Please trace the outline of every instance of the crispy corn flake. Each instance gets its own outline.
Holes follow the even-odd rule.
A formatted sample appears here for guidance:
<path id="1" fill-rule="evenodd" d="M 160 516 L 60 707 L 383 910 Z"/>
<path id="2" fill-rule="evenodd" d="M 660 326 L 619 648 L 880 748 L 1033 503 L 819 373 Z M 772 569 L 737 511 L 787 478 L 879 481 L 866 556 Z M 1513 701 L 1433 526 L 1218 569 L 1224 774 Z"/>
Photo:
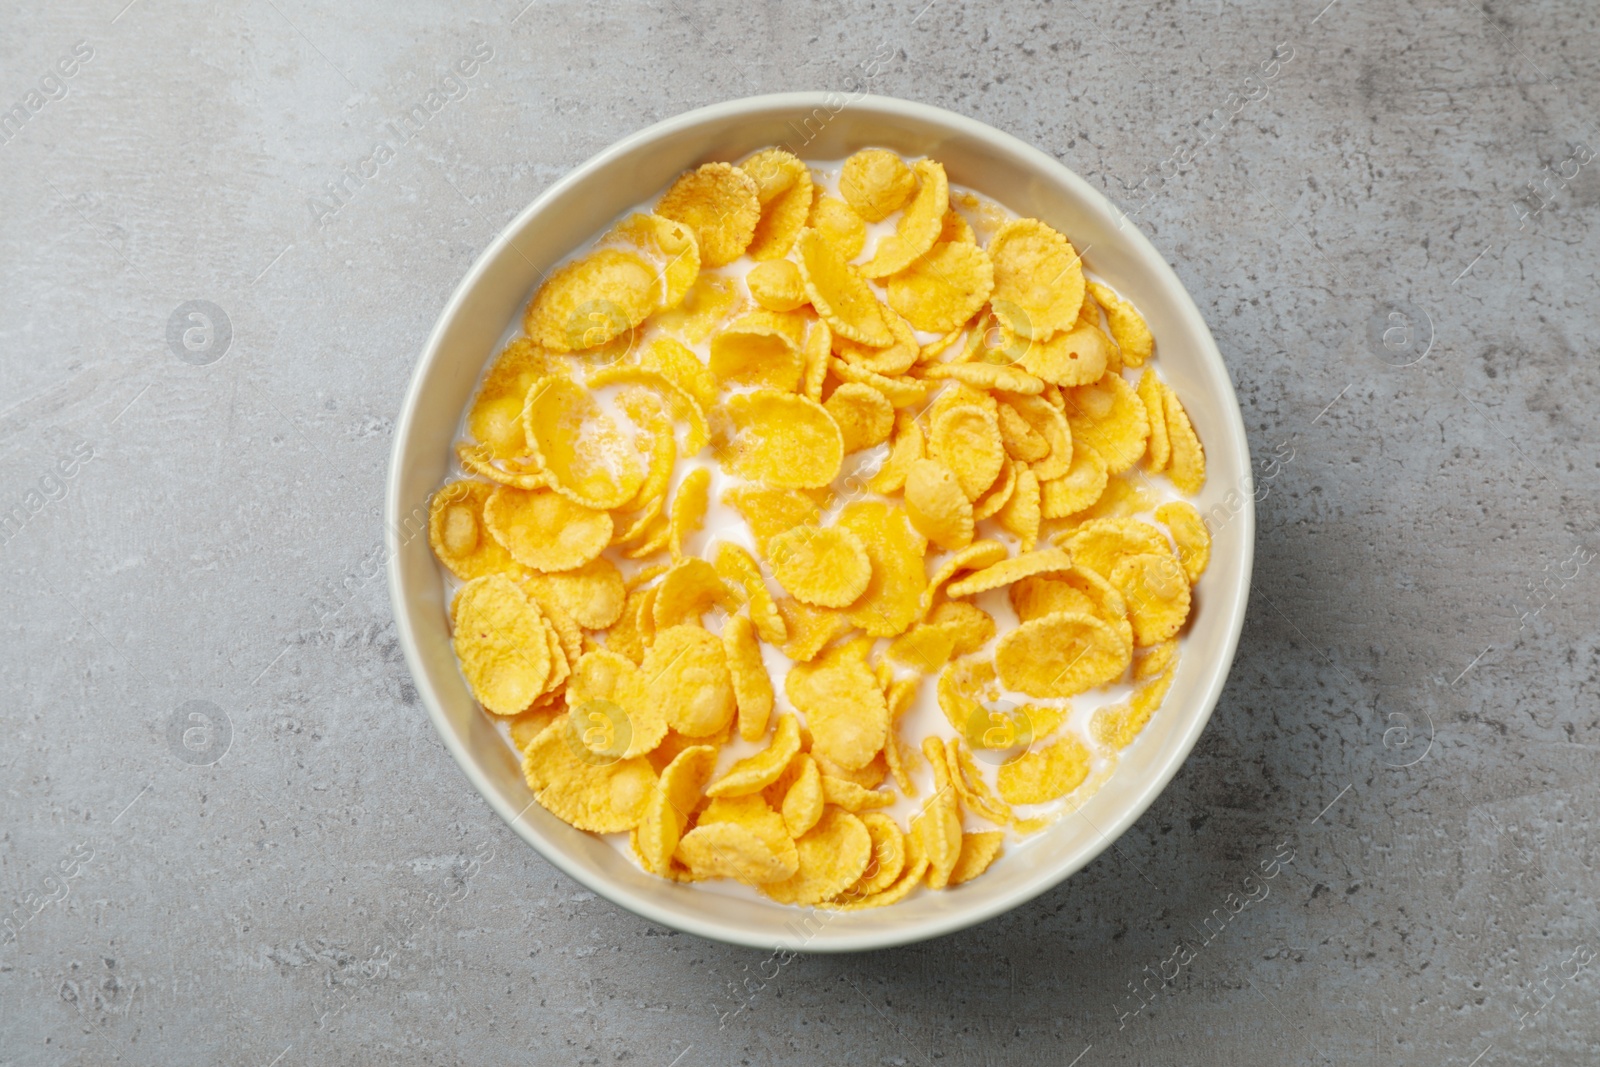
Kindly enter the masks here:
<path id="1" fill-rule="evenodd" d="M 893 233 L 881 238 L 871 258 L 860 267 L 861 272 L 866 278 L 881 279 L 904 270 L 932 249 L 941 231 L 944 217 L 949 208 L 948 181 L 942 164 L 926 159 L 917 162 L 913 168 L 918 180 L 917 191 L 897 222 Z"/>
<path id="2" fill-rule="evenodd" d="M 977 240 L 973 229 L 961 212 L 952 207 L 946 213 L 942 221 L 940 234 L 938 239 L 939 243 L 952 242 L 970 244 L 976 244 Z"/>
<path id="3" fill-rule="evenodd" d="M 758 262 L 779 260 L 789 252 L 799 232 L 806 226 L 813 199 L 813 184 L 809 169 L 794 155 L 780 149 L 767 149 L 746 160 L 740 167 L 756 181 L 761 214 L 747 251 L 750 257 Z"/>
<path id="4" fill-rule="evenodd" d="M 843 613 L 837 610 L 810 605 L 790 597 L 784 597 L 777 601 L 778 610 L 785 625 L 786 636 L 782 648 L 784 655 L 797 662 L 808 662 L 814 659 L 827 644 L 848 630 L 851 624 Z"/>
<path id="5" fill-rule="evenodd" d="M 865 221 L 843 200 L 829 196 L 817 196 L 808 219 L 808 226 L 814 229 L 839 252 L 845 260 L 854 259 L 863 249 L 866 236 Z"/>
<path id="6" fill-rule="evenodd" d="M 687 557 L 677 561 L 666 573 L 657 587 L 652 612 L 655 627 L 659 630 L 686 624 L 698 624 L 703 615 L 719 604 L 727 608 L 737 607 L 727 586 L 710 563 L 697 557 Z"/>
<path id="7" fill-rule="evenodd" d="M 827 803 L 856 814 L 871 809 L 888 806 L 894 802 L 894 794 L 864 787 L 851 780 L 830 775 L 821 775 L 824 798 Z"/>
<path id="8" fill-rule="evenodd" d="M 528 337 L 521 337 L 511 343 L 495 360 L 478 391 L 467 416 L 467 431 L 488 451 L 485 460 L 516 459 L 528 455 L 528 445 L 521 418 L 522 408 L 530 386 L 540 378 L 559 371 L 557 359 Z"/>
<path id="9" fill-rule="evenodd" d="M 997 785 L 1002 798 L 1010 804 L 1031 804 L 1042 803 L 1062 797 L 1079 786 L 1087 778 L 1090 766 L 1090 751 L 1073 735 L 1064 735 L 1051 744 L 1026 753 L 1014 760 L 1001 766 L 997 774 Z"/>
<path id="10" fill-rule="evenodd" d="M 590 375 L 587 383 L 592 390 L 615 385 L 623 387 L 617 393 L 617 405 L 638 423 L 658 418 L 661 411 L 669 413 L 675 423 L 686 431 L 681 450 L 684 455 L 694 455 L 709 441 L 709 432 L 703 409 L 690 393 L 663 374 L 638 365 L 616 365 L 603 368 Z"/>
<path id="11" fill-rule="evenodd" d="M 1002 587 L 1031 576 L 1066 571 L 1071 565 L 1070 555 L 1058 548 L 1052 547 L 1024 553 L 967 575 L 946 588 L 947 595 L 954 598 L 971 596 L 988 590 Z"/>
<path id="12" fill-rule="evenodd" d="M 430 543 L 437 558 L 457 577 L 465 581 L 496 573 L 517 573 L 520 569 L 517 563 L 485 527 L 484 508 L 496 487 L 486 483 L 469 481 L 449 482 L 436 492 L 430 502 L 429 529 Z"/>
<path id="13" fill-rule="evenodd" d="M 774 259 L 757 265 L 749 271 L 745 278 L 746 285 L 756 303 L 766 309 L 777 312 L 789 312 L 805 306 L 808 300 L 799 268 L 794 262 L 786 259 Z"/>
<path id="14" fill-rule="evenodd" d="M 997 830 L 964 833 L 957 860 L 948 878 L 948 886 L 956 886 L 973 879 L 985 872 L 1002 851 L 1004 832 Z"/>
<path id="15" fill-rule="evenodd" d="M 598 510 L 618 507 L 630 499 L 644 481 L 644 471 L 633 444 L 626 439 L 611 417 L 602 411 L 593 396 L 571 379 L 556 375 L 537 380 L 529 391 L 522 417 L 532 451 L 551 476 L 551 488 L 579 504 Z"/>
<path id="16" fill-rule="evenodd" d="M 1042 460 L 1051 453 L 1052 445 L 1010 402 L 998 404 L 996 413 L 1003 444 L 1008 455 L 1015 460 L 1032 463 Z"/>
<path id="17" fill-rule="evenodd" d="M 786 880 L 797 871 L 799 862 L 794 843 L 785 834 L 781 844 L 764 837 L 754 829 L 737 822 L 717 822 L 697 826 L 681 838 L 674 858 L 685 864 L 696 878 L 728 878 L 749 885 L 762 885 Z"/>
<path id="18" fill-rule="evenodd" d="M 783 714 L 778 717 L 772 740 L 762 751 L 738 761 L 707 789 L 707 795 L 714 797 L 734 797 L 758 793 L 779 779 L 801 748 L 800 723 L 793 714 Z"/>
<path id="19" fill-rule="evenodd" d="M 743 590 L 750 619 L 761 639 L 773 645 L 780 645 L 788 639 L 787 626 L 767 586 L 755 561 L 743 547 L 729 542 L 718 542 L 714 567 L 730 590 Z"/>
<path id="20" fill-rule="evenodd" d="M 742 485 L 730 488 L 723 493 L 722 501 L 737 510 L 753 533 L 758 549 L 764 552 L 766 542 L 777 533 L 796 525 L 820 523 L 822 511 L 815 500 L 798 490 L 763 486 Z"/>
<path id="21" fill-rule="evenodd" d="M 1111 585 L 1117 589 L 1126 603 L 1135 647 L 1146 647 L 1166 641 L 1176 634 L 1188 616 L 1191 598 L 1188 579 L 1176 557 L 1169 550 L 1158 553 L 1131 555 L 1120 559 L 1107 577 Z"/>
<path id="22" fill-rule="evenodd" d="M 653 323 L 668 334 L 678 336 L 691 343 L 698 343 L 704 340 L 719 321 L 739 304 L 739 298 L 734 279 L 703 273 L 697 278 L 680 304 L 672 310 L 659 313 L 652 317 Z"/>
<path id="23" fill-rule="evenodd" d="M 854 367 L 890 377 L 904 373 L 918 361 L 920 350 L 913 327 L 899 314 L 887 309 L 882 313 L 895 341 L 887 347 L 870 346 L 842 337 L 833 337 L 833 350 L 844 361 Z"/>
<path id="24" fill-rule="evenodd" d="M 1130 661 L 1130 651 L 1116 631 L 1102 619 L 1083 613 L 1058 613 L 1024 623 L 1000 637 L 995 649 L 995 666 L 1000 681 L 1008 689 L 1038 698 L 1072 697 L 1119 677 Z"/>
<path id="25" fill-rule="evenodd" d="M 1025 351 L 1018 363 L 1022 369 L 1050 384 L 1067 387 L 1089 385 L 1101 379 L 1106 371 L 1111 350 L 1110 341 L 1096 326 L 1077 326 L 1061 332 L 1044 341 L 1025 342 Z"/>
<path id="26" fill-rule="evenodd" d="M 1122 518 L 1091 521 L 1062 539 L 1063 547 L 1067 548 L 1076 566 L 1094 571 L 1103 578 L 1108 578 L 1117 561 L 1124 556 L 1149 553 L 1171 553 L 1167 540 L 1160 529 L 1140 520 Z"/>
<path id="27" fill-rule="evenodd" d="M 861 540 L 849 530 L 835 527 L 799 526 L 779 533 L 767 542 L 766 554 L 778 582 L 790 595 L 801 601 L 821 607 L 844 608 L 860 598 L 867 588 L 871 577 L 871 564 Z"/>
<path id="28" fill-rule="evenodd" d="M 913 527 L 904 509 L 882 502 L 861 500 L 848 503 L 839 514 L 835 525 L 855 533 L 866 549 L 872 568 L 872 575 L 866 593 L 845 612 L 850 623 L 874 637 L 891 637 L 900 633 L 918 616 L 926 578 L 924 563 L 926 541 Z"/>
<path id="29" fill-rule="evenodd" d="M 923 673 L 931 673 L 940 669 L 954 653 L 959 631 L 955 625 L 917 623 L 890 643 L 886 653 L 890 659 Z"/>
<path id="30" fill-rule="evenodd" d="M 717 389 L 716 382 L 709 369 L 693 351 L 671 337 L 662 337 L 653 341 L 641 354 L 640 367 L 656 372 L 693 398 L 703 411 L 711 408 L 715 403 Z"/>
<path id="31" fill-rule="evenodd" d="M 484 506 L 483 521 L 490 533 L 518 563 L 537 571 L 548 572 L 568 571 L 594 561 L 610 542 L 613 530 L 612 518 L 608 512 L 585 507 L 555 492 L 543 489 L 529 491 L 503 486 L 495 487 Z"/>
<path id="32" fill-rule="evenodd" d="M 729 397 L 725 407 L 737 432 L 729 447 L 728 461 L 735 474 L 781 488 L 814 488 L 829 485 L 837 474 L 843 457 L 843 442 L 837 425 L 822 405 L 808 399 L 770 389 L 761 389 Z"/>
<path id="33" fill-rule="evenodd" d="M 971 542 L 974 531 L 974 522 L 971 502 L 966 495 L 956 474 L 943 464 L 933 459 L 923 459 L 912 464 L 904 486 L 905 512 L 917 531 L 941 548 L 951 550 L 962 548 Z"/>
<path id="34" fill-rule="evenodd" d="M 814 759 L 807 754 L 799 754 L 791 762 L 788 769 L 772 788 L 781 788 L 780 808 L 785 826 L 791 837 L 798 839 L 814 827 L 823 815 L 825 807 L 821 773 Z"/>
<path id="35" fill-rule="evenodd" d="M 525 589 L 543 605 L 548 601 L 558 606 L 581 627 L 592 630 L 606 629 L 620 618 L 627 593 L 621 573 L 611 561 L 602 557 L 563 572 L 530 574 L 524 580 Z"/>
<path id="36" fill-rule="evenodd" d="M 568 686 L 569 721 L 583 746 L 597 757 L 630 758 L 652 752 L 667 734 L 667 723 L 662 706 L 645 692 L 640 668 L 620 653 L 602 649 L 586 653 L 578 660 Z"/>
<path id="37" fill-rule="evenodd" d="M 986 612 L 970 603 L 954 601 L 940 604 L 929 613 L 927 621 L 931 624 L 952 627 L 956 637 L 954 650 L 957 655 L 967 655 L 977 652 L 996 636 L 997 628 L 994 618 Z"/>
<path id="38" fill-rule="evenodd" d="M 1045 384 L 1042 380 L 1015 367 L 979 362 L 934 363 L 921 371 L 925 378 L 936 380 L 955 380 L 979 389 L 998 390 L 1026 395 L 1036 395 L 1042 392 Z"/>
<path id="39" fill-rule="evenodd" d="M 1170 389 L 1163 387 L 1164 413 L 1172 453 L 1169 476 L 1175 486 L 1185 494 L 1194 495 L 1199 493 L 1205 482 L 1205 457 L 1203 448 L 1177 395 Z"/>
<path id="40" fill-rule="evenodd" d="M 617 249 L 599 249 L 550 273 L 527 307 L 524 317 L 524 330 L 533 341 L 551 351 L 564 353 L 596 348 L 633 329 L 659 306 L 663 285 L 655 266 L 637 254 Z"/>
<path id="41" fill-rule="evenodd" d="M 840 251 L 817 231 L 807 229 L 797 239 L 799 262 L 806 291 L 811 304 L 836 334 L 865 344 L 882 347 L 892 344 L 894 339 L 877 298 L 861 273 L 844 258 Z"/>
<path id="42" fill-rule="evenodd" d="M 865 789 L 877 789 L 889 775 L 886 759 L 883 753 L 879 752 L 866 764 L 858 768 L 848 768 L 833 762 L 825 754 L 814 754 L 821 774 L 854 783 Z"/>
<path id="43" fill-rule="evenodd" d="M 958 574 L 987 567 L 1007 558 L 1009 552 L 1005 545 L 997 541 L 985 539 L 976 541 L 956 551 L 941 563 L 940 567 L 927 582 L 921 605 L 923 614 L 928 614 L 936 597 L 946 583 L 950 581 Z"/>
<path id="44" fill-rule="evenodd" d="M 1020 622 L 1026 622 L 1049 615 L 1064 612 L 1098 614 L 1098 606 L 1088 593 L 1061 576 L 1034 575 L 1021 578 L 1008 589 L 1008 597 Z"/>
<path id="45" fill-rule="evenodd" d="M 1155 512 L 1155 518 L 1166 525 L 1170 531 L 1185 573 L 1191 585 L 1197 581 L 1208 565 L 1211 546 L 1211 537 L 1206 525 L 1198 511 L 1193 505 L 1182 501 L 1174 501 L 1158 507 Z"/>
<path id="46" fill-rule="evenodd" d="M 892 817 L 879 812 L 868 812 L 859 816 L 872 842 L 872 856 L 863 875 L 841 896 L 854 900 L 868 898 L 891 887 L 905 868 L 907 853 L 906 837 Z"/>
<path id="47" fill-rule="evenodd" d="M 1005 405 L 1018 415 L 1036 437 L 1042 439 L 1046 447 L 1045 453 L 1027 461 L 1041 482 L 1062 477 L 1069 471 L 1074 454 L 1070 428 L 1062 411 L 1040 396 L 1018 396 L 1007 396 Z"/>
<path id="48" fill-rule="evenodd" d="M 561 715 L 532 740 L 523 754 L 523 774 L 539 803 L 553 814 L 577 828 L 600 833 L 627 831 L 637 825 L 657 782 L 657 773 L 646 758 L 614 760 L 597 759 L 579 743 L 568 715 Z"/>
<path id="49" fill-rule="evenodd" d="M 805 357 L 799 345 L 799 339 L 777 313 L 762 311 L 747 314 L 713 335 L 710 344 L 709 370 L 723 386 L 756 386 L 786 392 L 795 392 L 805 370 Z"/>
<path id="50" fill-rule="evenodd" d="M 898 411 L 895 415 L 895 425 L 889 455 L 878 471 L 867 482 L 868 491 L 885 495 L 902 490 L 912 464 L 925 457 L 925 439 L 921 429 L 914 416 L 910 412 Z"/>
<path id="51" fill-rule="evenodd" d="M 488 445 L 459 442 L 456 446 L 457 459 L 465 471 L 496 483 L 524 489 L 534 489 L 548 487 L 550 483 L 549 474 L 541 467 L 532 465 L 529 459 L 507 459 L 494 457 Z M 518 435 L 525 442 L 525 436 L 520 429 L 520 419 Z"/>
<path id="52" fill-rule="evenodd" d="M 1069 470 L 1060 478 L 1041 481 L 1041 513 L 1044 518 L 1061 518 L 1078 512 L 1092 505 L 1107 488 L 1108 473 L 1105 463 L 1099 452 L 1088 448 L 1075 449 Z"/>
<path id="53" fill-rule="evenodd" d="M 1071 328 L 1076 322 L 1086 288 L 1080 258 L 1067 238 L 1037 219 L 1017 219 L 1004 224 L 987 247 L 994 267 L 994 289 L 990 300 L 996 315 L 1011 332 L 1030 339 L 1045 339 L 1057 331 Z"/>
<path id="54" fill-rule="evenodd" d="M 988 300 L 993 287 L 993 267 L 986 252 L 970 242 L 955 241 L 935 244 L 925 255 L 886 279 L 888 304 L 918 330 L 942 333 L 955 330 L 978 312 Z"/>
<path id="55" fill-rule="evenodd" d="M 1119 704 L 1098 709 L 1091 722 L 1091 729 L 1096 740 L 1109 747 L 1119 749 L 1127 747 L 1141 732 L 1163 700 L 1174 678 L 1176 663 L 1176 642 L 1166 642 L 1153 648 L 1146 654 L 1135 660 L 1134 675 L 1139 684 L 1129 698 Z"/>
<path id="56" fill-rule="evenodd" d="M 835 389 L 823 405 L 840 428 L 846 454 L 875 446 L 887 440 L 895 422 L 895 410 L 882 394 L 868 386 L 855 383 L 844 383 Z"/>
<path id="57" fill-rule="evenodd" d="M 795 842 L 798 853 L 798 871 L 794 876 L 781 882 L 766 884 L 760 887 L 763 893 L 777 902 L 798 905 L 814 905 L 833 898 L 859 880 L 870 862 L 873 853 L 872 838 L 857 816 L 830 806 L 813 828 Z"/>
<path id="58" fill-rule="evenodd" d="M 1153 352 L 1153 338 L 1143 318 L 1132 304 L 1121 299 L 1104 284 L 1090 282 L 1087 286 L 1093 298 L 1106 313 L 1112 336 L 1120 352 L 1123 365 L 1133 368 L 1140 368 Z"/>
<path id="59" fill-rule="evenodd" d="M 810 324 L 802 348 L 806 367 L 803 382 L 803 391 L 805 396 L 815 402 L 822 402 L 824 386 L 831 356 L 832 332 L 825 320 L 817 318 Z"/>
<path id="60" fill-rule="evenodd" d="M 866 384 L 879 391 L 898 409 L 920 404 L 926 399 L 928 389 L 926 383 L 904 377 L 894 377 L 886 376 L 838 358 L 833 358 L 828 362 L 829 370 L 842 381 Z"/>
<path id="61" fill-rule="evenodd" d="M 680 625 L 658 630 L 640 668 L 649 698 L 661 703 L 666 721 L 676 731 L 690 737 L 704 737 L 721 731 L 734 719 L 736 702 L 724 649 L 720 640 L 698 626 Z"/>
<path id="62" fill-rule="evenodd" d="M 888 731 L 888 712 L 884 695 L 866 664 L 845 645 L 822 654 L 815 662 L 795 664 L 785 678 L 785 690 L 789 700 L 804 716 L 812 734 L 812 754 L 851 770 L 866 765 L 881 751 Z"/>
<path id="63" fill-rule="evenodd" d="M 520 713 L 545 692 L 551 669 L 551 654 L 541 611 L 508 576 L 494 573 L 468 582 L 456 595 L 452 605 L 453 647 L 465 678 L 482 707 L 494 714 L 508 716 Z"/>
<path id="64" fill-rule="evenodd" d="M 618 225 L 607 238 L 628 243 L 651 259 L 656 264 L 663 283 L 658 310 L 672 309 L 680 305 L 699 275 L 700 265 L 699 247 L 693 232 L 682 223 L 655 214 L 633 214 Z"/>
<path id="65" fill-rule="evenodd" d="M 846 159 L 841 169 L 839 184 L 841 194 L 854 212 L 867 222 L 878 222 L 907 204 L 917 190 L 918 177 L 897 154 L 885 149 L 871 148 L 859 151 Z"/>
<path id="66" fill-rule="evenodd" d="M 1010 497 L 996 514 L 996 519 L 1001 526 L 1018 537 L 1025 552 L 1031 550 L 1037 542 L 1042 518 L 1042 505 L 1040 483 L 1034 470 L 1024 468 L 1016 475 L 1016 483 Z"/>
<path id="67" fill-rule="evenodd" d="M 984 407 L 963 405 L 942 412 L 931 424 L 928 440 L 929 455 L 954 474 L 962 492 L 969 501 L 977 500 L 995 481 L 1006 458 L 996 415 Z"/>
<path id="68" fill-rule="evenodd" d="M 916 837 L 929 861 L 927 880 L 930 888 L 940 889 L 946 886 L 959 858 L 961 847 L 962 829 L 957 794 L 951 781 L 940 738 L 930 737 L 924 740 L 923 752 L 933 769 L 935 792 L 919 814 L 911 819 L 911 833 Z"/>
<path id="69" fill-rule="evenodd" d="M 1150 429 L 1146 453 L 1144 458 L 1146 467 L 1154 473 L 1167 469 L 1171 459 L 1171 448 L 1166 422 L 1164 394 L 1166 388 L 1152 369 L 1145 369 L 1135 390 L 1145 408 Z"/>
<path id="70" fill-rule="evenodd" d="M 723 266 L 738 258 L 750 244 L 761 216 L 761 206 L 756 182 L 741 169 L 724 162 L 713 162 L 704 165 L 679 177 L 658 202 L 655 214 L 684 223 L 695 233 L 703 268 Z"/>
<path id="71" fill-rule="evenodd" d="M 739 734 L 743 739 L 752 741 L 764 736 L 774 701 L 774 690 L 761 654 L 754 623 L 746 615 L 732 615 L 724 624 L 722 636 L 735 696 Z"/>
<path id="72" fill-rule="evenodd" d="M 1142 402 L 1133 388 L 1119 374 L 1108 374 L 1095 384 L 1075 387 L 1066 391 L 1066 415 L 1076 450 L 1084 449 L 1096 452 L 1104 462 L 1109 474 L 1118 474 L 1133 466 L 1144 454 L 1149 433 L 1149 422 Z"/>

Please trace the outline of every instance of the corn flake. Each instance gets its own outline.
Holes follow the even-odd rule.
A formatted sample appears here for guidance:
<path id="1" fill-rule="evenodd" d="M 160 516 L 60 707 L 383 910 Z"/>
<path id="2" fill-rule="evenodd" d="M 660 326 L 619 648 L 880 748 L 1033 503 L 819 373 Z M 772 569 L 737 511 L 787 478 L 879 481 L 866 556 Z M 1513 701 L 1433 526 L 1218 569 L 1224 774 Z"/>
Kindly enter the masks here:
<path id="1" fill-rule="evenodd" d="M 713 162 L 704 165 L 679 177 L 658 202 L 655 214 L 687 224 L 696 237 L 703 268 L 727 265 L 741 255 L 751 243 L 762 213 L 756 182 L 741 169 L 724 162 Z"/>

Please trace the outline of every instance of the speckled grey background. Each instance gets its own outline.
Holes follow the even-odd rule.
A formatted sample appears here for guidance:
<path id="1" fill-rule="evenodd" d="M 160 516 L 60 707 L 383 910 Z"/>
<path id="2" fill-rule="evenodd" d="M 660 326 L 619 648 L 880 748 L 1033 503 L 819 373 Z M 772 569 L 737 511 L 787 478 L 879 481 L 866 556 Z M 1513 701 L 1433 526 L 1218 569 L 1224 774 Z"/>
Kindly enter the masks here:
<path id="1" fill-rule="evenodd" d="M 0 1064 L 934 1064 L 1550 1064 L 1588 1061 L 1599 1043 L 1596 801 L 1599 464 L 1596 133 L 1600 30 L 1587 3 L 977 4 L 576 3 L 346 4 L 337 13 L 297 0 L 210 4 L 102 0 L 13 6 L 0 16 L 0 109 L 0 229 L 0 641 L 5 740 L 0 745 Z M 774 961 L 655 928 L 581 890 L 522 845 L 475 794 L 434 736 L 402 664 L 382 577 L 370 578 L 393 418 L 424 335 L 467 265 L 503 224 L 558 176 L 622 135 L 694 106 L 766 91 L 840 87 L 870 70 L 872 91 L 953 107 L 1041 146 L 1121 202 L 1172 261 L 1210 322 L 1236 381 L 1257 461 L 1261 519 L 1252 611 L 1228 689 L 1193 757 L 1146 817 L 1089 869 L 1013 914 L 941 941 L 871 956 Z M 452 95 L 404 145 L 385 126 L 441 86 Z M 1225 901 L 1266 864 L 1265 894 L 1233 915 Z M 491 53 L 456 90 L 443 77 L 482 44 Z M 365 165 L 380 138 L 396 142 L 393 158 Z"/>

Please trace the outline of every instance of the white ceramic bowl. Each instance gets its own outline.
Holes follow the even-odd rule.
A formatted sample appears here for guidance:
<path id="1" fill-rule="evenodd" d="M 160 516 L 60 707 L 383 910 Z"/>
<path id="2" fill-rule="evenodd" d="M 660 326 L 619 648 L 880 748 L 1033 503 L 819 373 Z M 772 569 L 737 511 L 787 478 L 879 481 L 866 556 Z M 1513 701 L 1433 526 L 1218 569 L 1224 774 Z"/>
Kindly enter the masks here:
<path id="1" fill-rule="evenodd" d="M 1238 404 L 1220 354 L 1194 303 L 1160 253 L 1099 193 L 1057 161 L 1007 134 L 945 110 L 895 99 L 827 93 L 795 93 L 738 100 L 686 113 L 629 136 L 574 170 L 523 211 L 478 259 L 450 299 L 426 344 L 397 421 L 386 513 L 389 582 L 400 641 L 422 699 L 446 745 L 474 786 L 517 833 L 555 865 L 598 894 L 654 922 L 713 939 L 747 946 L 815 952 L 858 951 L 914 942 L 970 926 L 1028 901 L 1086 865 L 1143 813 L 1185 760 L 1214 708 L 1232 662 L 1245 613 L 1253 554 L 1254 520 L 1248 448 Z M 1195 612 L 1174 683 L 1159 711 L 1112 775 L 1082 809 L 1009 853 L 981 878 L 948 892 L 922 892 L 893 907 L 850 913 L 808 911 L 674 883 L 643 873 L 607 842 L 565 825 L 534 803 L 512 753 L 478 707 L 458 671 L 449 640 L 444 585 L 425 533 L 427 499 L 444 477 L 461 413 L 505 328 L 517 318 L 544 270 L 597 234 L 621 212 L 660 193 L 681 171 L 711 160 L 732 160 L 776 143 L 812 160 L 838 159 L 863 146 L 885 146 L 906 156 L 930 155 L 943 163 L 952 183 L 976 189 L 1021 215 L 1041 218 L 1071 237 L 1088 267 L 1142 310 L 1156 339 L 1159 367 L 1181 396 L 1206 448 L 1209 478 L 1199 505 L 1216 523 L 1210 567 L 1197 588 Z"/>

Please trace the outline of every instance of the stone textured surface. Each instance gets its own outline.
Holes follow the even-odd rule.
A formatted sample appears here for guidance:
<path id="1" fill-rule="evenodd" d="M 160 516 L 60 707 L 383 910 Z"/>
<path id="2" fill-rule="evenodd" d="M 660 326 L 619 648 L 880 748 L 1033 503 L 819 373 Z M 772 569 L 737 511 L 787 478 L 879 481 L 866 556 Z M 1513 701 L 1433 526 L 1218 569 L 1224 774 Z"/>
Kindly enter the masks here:
<path id="1" fill-rule="evenodd" d="M 1600 32 L 1586 3 L 1179 5 L 670 3 L 307 4 L 34 3 L 0 14 L 0 106 L 25 105 L 0 147 L 0 509 L 25 508 L 0 547 L 2 714 L 0 880 L 9 931 L 0 945 L 0 1064 L 593 1063 L 1529 1064 L 1585 1062 L 1597 1043 L 1596 815 L 1599 431 L 1597 258 Z M 416 353 L 451 287 L 493 234 L 548 183 L 613 140 L 683 109 L 763 91 L 841 86 L 882 53 L 870 89 L 962 110 L 1043 147 L 1123 203 L 1178 268 L 1229 358 L 1258 462 L 1261 517 L 1253 610 L 1228 690 L 1194 756 L 1150 812 L 1093 866 L 1035 902 L 977 929 L 898 952 L 777 962 L 658 929 L 586 893 L 519 843 L 470 789 L 433 734 L 406 676 L 381 578 L 367 581 L 393 419 Z M 493 49 L 468 85 L 320 224 L 308 203 L 480 42 Z M 168 343 L 169 319 L 190 299 L 222 307 L 232 338 Z M 1277 873 L 1236 916 L 1224 902 L 1266 863 Z M 81 40 L 93 53 L 60 83 L 47 77 Z M 1181 937 L 1202 948 L 1181 967 L 1169 961 Z"/>

